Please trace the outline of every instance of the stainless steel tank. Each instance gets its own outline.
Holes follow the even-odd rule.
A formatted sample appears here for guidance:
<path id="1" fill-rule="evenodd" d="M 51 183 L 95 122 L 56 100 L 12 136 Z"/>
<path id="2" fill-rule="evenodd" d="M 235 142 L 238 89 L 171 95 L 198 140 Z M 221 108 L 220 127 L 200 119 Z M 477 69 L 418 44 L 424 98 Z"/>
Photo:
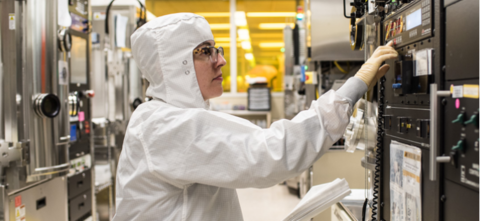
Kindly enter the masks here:
<path id="1" fill-rule="evenodd" d="M 5 202 L 9 199 L 17 198 L 13 195 L 24 195 L 28 192 L 35 193 L 41 193 L 43 189 L 66 189 L 65 175 L 69 168 L 68 153 L 68 108 L 67 104 L 68 86 L 67 75 L 58 69 L 68 62 L 67 53 L 59 51 L 59 32 L 66 28 L 59 25 L 57 1 L 1 1 L 0 6 L 0 14 L 5 16 L 0 17 L 0 38 L 1 66 L 0 77 L 1 81 L 0 94 L 0 101 L 2 105 L 0 113 L 0 152 L 3 156 L 0 160 L 0 174 L 3 178 L 0 184 L 0 201 Z M 1 208 L 4 220 L 13 220 L 19 218 L 8 212 L 23 208 L 28 211 L 34 208 L 29 206 L 43 201 L 34 197 L 24 197 L 23 203 L 11 205 L 4 203 Z M 60 214 L 59 217 L 66 218 L 67 211 L 65 202 L 62 206 L 44 205 L 45 209 L 35 218 L 42 219 L 49 219 L 49 214 Z M 62 198 L 66 202 L 66 191 L 59 191 L 55 197 Z"/>

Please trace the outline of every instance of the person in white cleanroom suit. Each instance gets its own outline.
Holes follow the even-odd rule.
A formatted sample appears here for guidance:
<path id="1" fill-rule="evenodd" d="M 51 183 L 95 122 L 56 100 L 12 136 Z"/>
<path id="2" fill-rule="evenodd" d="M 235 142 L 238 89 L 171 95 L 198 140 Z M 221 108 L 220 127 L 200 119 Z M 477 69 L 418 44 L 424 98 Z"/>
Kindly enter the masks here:
<path id="1" fill-rule="evenodd" d="M 222 68 L 226 63 L 221 51 L 211 47 L 215 44 L 209 24 L 203 17 L 188 12 L 159 17 L 138 28 L 131 37 L 132 54 L 142 73 L 150 84 L 146 93 L 152 100 L 142 104 L 137 108 L 130 119 L 118 165 L 116 185 L 116 212 L 114 220 L 187 220 L 230 221 L 243 220 L 235 188 L 263 188 L 275 185 L 304 171 L 326 152 L 329 147 L 341 137 L 348 123 L 354 103 L 388 70 L 388 66 L 379 67 L 384 60 L 396 57 L 397 53 L 389 46 L 380 47 L 355 76 L 351 78 L 338 91 L 329 91 L 311 104 L 310 109 L 300 112 L 293 120 L 278 120 L 267 129 L 263 129 L 248 121 L 228 114 L 209 110 L 209 99 L 222 95 Z"/>

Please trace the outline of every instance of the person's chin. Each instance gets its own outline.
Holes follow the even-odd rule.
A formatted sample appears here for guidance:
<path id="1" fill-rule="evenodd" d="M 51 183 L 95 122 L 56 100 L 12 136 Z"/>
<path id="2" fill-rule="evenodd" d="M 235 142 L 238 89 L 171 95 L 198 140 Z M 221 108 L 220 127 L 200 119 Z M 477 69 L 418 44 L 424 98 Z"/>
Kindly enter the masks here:
<path id="1" fill-rule="evenodd" d="M 223 86 L 221 85 L 215 88 L 214 97 L 220 97 L 223 93 Z"/>

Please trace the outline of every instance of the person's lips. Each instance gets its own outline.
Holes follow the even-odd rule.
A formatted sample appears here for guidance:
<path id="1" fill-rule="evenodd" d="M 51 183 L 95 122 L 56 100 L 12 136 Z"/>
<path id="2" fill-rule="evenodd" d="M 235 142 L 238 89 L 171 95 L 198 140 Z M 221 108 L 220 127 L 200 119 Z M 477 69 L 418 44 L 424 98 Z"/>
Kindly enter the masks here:
<path id="1" fill-rule="evenodd" d="M 223 79 L 222 74 L 219 75 L 212 80 L 215 80 L 223 81 Z"/>

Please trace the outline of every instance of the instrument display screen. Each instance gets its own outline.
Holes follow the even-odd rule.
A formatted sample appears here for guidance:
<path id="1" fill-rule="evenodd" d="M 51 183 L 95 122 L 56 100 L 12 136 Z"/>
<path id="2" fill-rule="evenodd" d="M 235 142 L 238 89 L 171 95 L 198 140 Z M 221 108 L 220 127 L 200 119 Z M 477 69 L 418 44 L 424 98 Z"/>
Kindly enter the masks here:
<path id="1" fill-rule="evenodd" d="M 410 14 L 406 17 L 406 29 L 407 31 L 418 26 L 422 24 L 422 16 L 421 9 L 419 9 Z"/>

